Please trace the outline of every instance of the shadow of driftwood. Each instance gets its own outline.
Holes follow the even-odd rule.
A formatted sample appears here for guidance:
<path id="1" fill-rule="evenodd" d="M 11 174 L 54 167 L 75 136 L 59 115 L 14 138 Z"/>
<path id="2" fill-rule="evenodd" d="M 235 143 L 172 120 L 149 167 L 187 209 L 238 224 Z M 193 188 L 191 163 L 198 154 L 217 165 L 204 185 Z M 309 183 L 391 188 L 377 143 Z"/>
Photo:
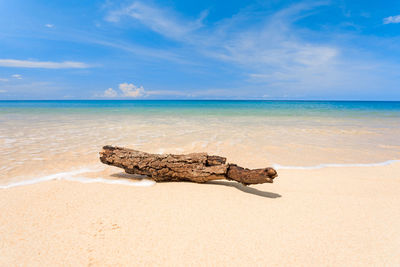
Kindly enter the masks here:
<path id="1" fill-rule="evenodd" d="M 215 185 L 221 185 L 231 187 L 233 187 L 243 192 L 259 196 L 267 198 L 278 198 L 282 196 L 279 194 L 274 193 L 270 192 L 262 191 L 252 187 L 241 185 L 243 184 L 233 182 L 223 181 L 210 181 L 204 184 Z"/>
<path id="2" fill-rule="evenodd" d="M 233 187 L 243 192 L 267 198 L 278 198 L 282 196 L 279 194 L 259 190 L 255 188 L 247 186 L 245 186 L 239 183 L 226 181 L 210 181 L 203 184 L 208 185 L 220 185 L 229 187 Z M 144 178 L 148 178 L 148 176 L 142 175 L 129 174 L 124 172 L 119 172 L 121 173 L 117 173 L 111 174 L 112 177 L 119 178 L 128 179 L 139 180 Z M 187 181 L 181 181 L 184 182 L 189 182 Z M 160 182 L 163 183 L 165 182 Z"/>
<path id="3" fill-rule="evenodd" d="M 111 177 L 119 178 L 130 179 L 139 179 L 139 180 L 144 178 L 148 178 L 148 176 L 135 174 L 129 174 L 124 172 L 121 172 L 117 173 L 111 174 Z"/>

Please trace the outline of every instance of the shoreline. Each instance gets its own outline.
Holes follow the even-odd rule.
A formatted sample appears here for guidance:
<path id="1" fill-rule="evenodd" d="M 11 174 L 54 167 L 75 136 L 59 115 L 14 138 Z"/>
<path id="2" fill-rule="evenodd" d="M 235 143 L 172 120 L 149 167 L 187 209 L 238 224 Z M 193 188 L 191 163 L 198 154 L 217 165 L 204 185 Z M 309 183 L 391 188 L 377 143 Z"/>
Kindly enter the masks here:
<path id="1" fill-rule="evenodd" d="M 117 170 L 127 177 L 116 177 L 119 179 L 112 179 L 100 177 L 92 177 L 80 176 L 76 177 L 78 174 L 99 173 L 106 168 L 102 165 L 99 167 L 88 167 L 77 170 L 66 171 L 24 180 L 14 182 L 6 184 L 0 184 L 0 189 L 6 189 L 15 187 L 24 186 L 45 182 L 55 180 L 61 180 L 85 183 L 95 183 L 114 184 L 132 186 L 138 186 L 142 187 L 152 186 L 156 184 L 153 180 L 144 178 L 139 179 L 133 175 L 126 174 L 121 169 L 109 166 L 107 168 Z M 320 164 L 312 166 L 288 166 L 277 164 L 272 164 L 272 167 L 278 171 L 287 170 L 315 170 L 327 168 L 340 168 L 363 167 L 375 167 L 386 166 L 398 163 L 400 159 L 396 159 L 373 163 L 343 163 L 339 164 L 333 163 Z"/>

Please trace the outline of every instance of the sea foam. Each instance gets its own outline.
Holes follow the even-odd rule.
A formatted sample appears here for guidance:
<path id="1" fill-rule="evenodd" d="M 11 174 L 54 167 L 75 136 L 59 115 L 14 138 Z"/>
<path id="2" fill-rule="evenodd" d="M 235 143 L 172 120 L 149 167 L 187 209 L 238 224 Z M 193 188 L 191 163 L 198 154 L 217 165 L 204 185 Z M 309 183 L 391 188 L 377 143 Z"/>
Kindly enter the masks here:
<path id="1" fill-rule="evenodd" d="M 142 179 L 137 182 L 130 181 L 125 179 L 123 180 L 111 180 L 102 178 L 98 178 L 76 177 L 76 175 L 87 173 L 100 171 L 97 169 L 92 169 L 84 168 L 86 169 L 75 170 L 77 171 L 63 172 L 54 174 L 46 176 L 12 183 L 4 185 L 0 185 L 0 189 L 6 189 L 14 187 L 30 185 L 48 181 L 55 180 L 62 180 L 79 182 L 84 183 L 101 183 L 119 185 L 138 186 L 142 187 L 151 186 L 155 184 L 155 182 L 151 180 L 146 179 Z"/>

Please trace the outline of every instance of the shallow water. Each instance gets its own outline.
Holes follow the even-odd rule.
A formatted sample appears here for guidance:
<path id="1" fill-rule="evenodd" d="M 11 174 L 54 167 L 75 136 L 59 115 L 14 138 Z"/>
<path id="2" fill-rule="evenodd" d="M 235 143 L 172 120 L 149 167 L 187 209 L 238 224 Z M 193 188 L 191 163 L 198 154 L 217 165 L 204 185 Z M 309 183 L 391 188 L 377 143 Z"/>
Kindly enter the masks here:
<path id="1" fill-rule="evenodd" d="M 123 146 L 154 153 L 175 153 L 206 152 L 227 157 L 229 161 L 249 168 L 272 166 L 312 167 L 330 164 L 371 164 L 400 159 L 400 102 L 360 102 L 276 101 L 0 101 L 0 156 L 2 163 L 0 170 L 0 184 L 3 185 L 86 168 L 95 169 L 99 172 L 79 174 L 81 178 L 108 178 L 119 170 L 99 163 L 98 154 L 102 146 L 107 144 Z"/>

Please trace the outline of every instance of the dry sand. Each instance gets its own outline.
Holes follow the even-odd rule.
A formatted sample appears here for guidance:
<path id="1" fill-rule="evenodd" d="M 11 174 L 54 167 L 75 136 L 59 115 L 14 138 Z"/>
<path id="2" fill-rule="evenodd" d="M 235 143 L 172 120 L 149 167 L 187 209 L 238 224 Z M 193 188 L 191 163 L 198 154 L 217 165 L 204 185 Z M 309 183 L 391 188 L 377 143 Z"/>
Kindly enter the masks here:
<path id="1" fill-rule="evenodd" d="M 86 184 L 68 181 L 51 181 L 32 185 L 0 190 L 0 266 L 86 266 L 147 265 L 186 266 L 191 265 L 256 266 L 400 266 L 400 162 L 387 166 L 369 167 L 325 168 L 317 170 L 280 170 L 276 183 L 247 187 L 234 183 L 219 181 L 208 184 L 178 183 L 165 183 L 146 188 L 103 184 Z"/>

